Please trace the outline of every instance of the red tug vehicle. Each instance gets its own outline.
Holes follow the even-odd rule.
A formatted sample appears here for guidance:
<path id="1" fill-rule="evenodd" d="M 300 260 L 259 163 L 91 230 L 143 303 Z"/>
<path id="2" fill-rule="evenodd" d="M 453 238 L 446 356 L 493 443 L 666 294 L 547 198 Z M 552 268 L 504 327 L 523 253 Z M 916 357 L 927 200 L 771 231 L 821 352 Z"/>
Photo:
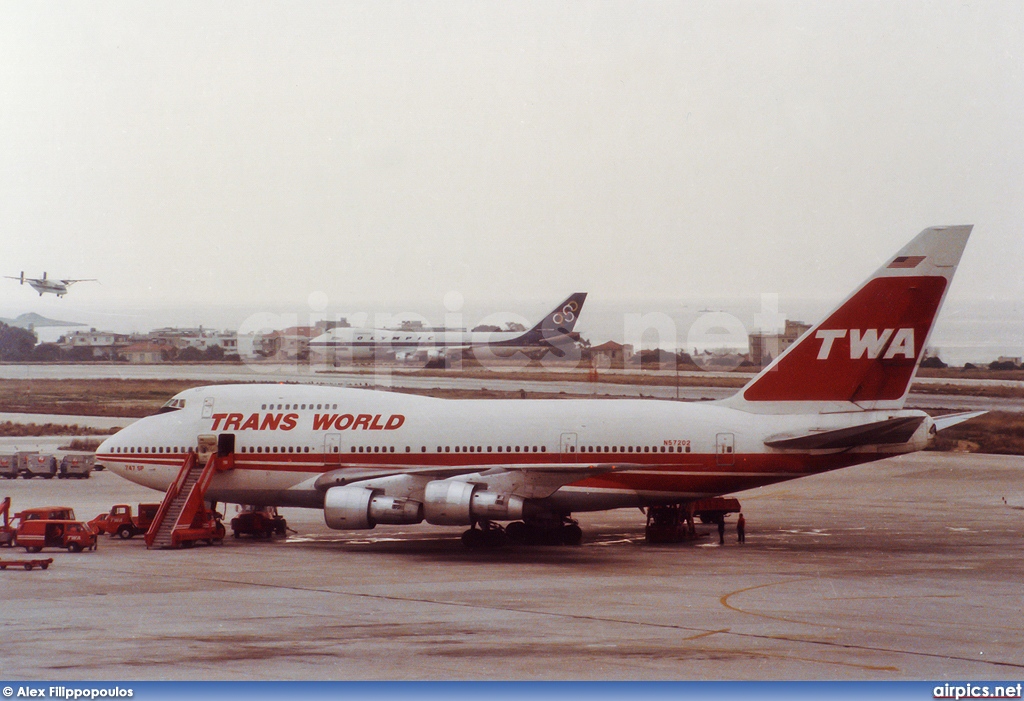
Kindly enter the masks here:
<path id="1" fill-rule="evenodd" d="M 127 504 L 119 504 L 112 507 L 109 513 L 101 514 L 87 523 L 99 534 L 105 533 L 111 536 L 116 535 L 122 539 L 130 539 L 137 535 L 145 534 L 150 527 L 160 507 L 159 503 L 139 503 L 138 508 L 138 516 L 133 515 L 132 506 Z"/>

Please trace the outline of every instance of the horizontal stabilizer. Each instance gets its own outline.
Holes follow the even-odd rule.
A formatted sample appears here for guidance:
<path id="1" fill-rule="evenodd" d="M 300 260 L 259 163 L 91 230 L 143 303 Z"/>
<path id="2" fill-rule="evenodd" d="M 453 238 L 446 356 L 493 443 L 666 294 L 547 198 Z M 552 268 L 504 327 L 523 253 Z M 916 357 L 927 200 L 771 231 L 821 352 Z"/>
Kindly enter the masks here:
<path id="1" fill-rule="evenodd" d="M 935 429 L 940 431 L 989 412 L 985 411 L 976 411 L 974 412 L 967 412 L 947 415 L 933 418 Z"/>
<path id="2" fill-rule="evenodd" d="M 765 441 L 765 445 L 773 448 L 786 449 L 837 449 L 857 447 L 867 445 L 896 444 L 908 442 L 926 418 L 922 416 L 915 416 L 891 419 L 835 430 L 830 430 L 798 436 L 775 436 Z"/>

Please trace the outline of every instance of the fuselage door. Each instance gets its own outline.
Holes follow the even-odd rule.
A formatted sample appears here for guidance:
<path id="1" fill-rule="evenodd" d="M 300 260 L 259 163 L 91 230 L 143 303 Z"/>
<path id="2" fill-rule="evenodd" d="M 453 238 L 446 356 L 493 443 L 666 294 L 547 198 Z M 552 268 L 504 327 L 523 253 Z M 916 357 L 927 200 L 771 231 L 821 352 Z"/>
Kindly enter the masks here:
<path id="1" fill-rule="evenodd" d="M 734 447 L 734 433 L 718 433 L 716 436 L 717 465 L 733 465 L 735 460 Z"/>
<path id="2" fill-rule="evenodd" d="M 325 464 L 330 465 L 336 465 L 340 464 L 340 456 L 341 434 L 337 433 L 329 433 L 325 435 L 325 445 L 324 449 L 325 455 Z"/>
<path id="3" fill-rule="evenodd" d="M 560 439 L 560 458 L 561 462 L 575 462 L 577 459 L 577 433 L 562 433 Z"/>
<path id="4" fill-rule="evenodd" d="M 218 451 L 218 446 L 219 440 L 217 435 L 211 434 L 200 434 L 197 439 L 197 461 L 201 469 L 205 465 L 211 455 Z"/>
<path id="5" fill-rule="evenodd" d="M 208 397 L 204 399 L 202 413 L 202 418 L 207 419 L 212 418 L 213 411 L 214 407 L 214 397 Z"/>

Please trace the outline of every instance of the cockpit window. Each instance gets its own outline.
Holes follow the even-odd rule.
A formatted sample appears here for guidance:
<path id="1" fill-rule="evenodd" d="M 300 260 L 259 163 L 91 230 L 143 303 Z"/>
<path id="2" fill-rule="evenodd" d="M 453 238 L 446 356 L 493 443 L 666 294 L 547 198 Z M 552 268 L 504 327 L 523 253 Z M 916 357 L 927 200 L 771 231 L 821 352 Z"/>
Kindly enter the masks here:
<path id="1" fill-rule="evenodd" d="M 185 408 L 186 399 L 181 398 L 173 398 L 167 402 L 158 410 L 157 414 L 161 414 L 179 410 Z"/>

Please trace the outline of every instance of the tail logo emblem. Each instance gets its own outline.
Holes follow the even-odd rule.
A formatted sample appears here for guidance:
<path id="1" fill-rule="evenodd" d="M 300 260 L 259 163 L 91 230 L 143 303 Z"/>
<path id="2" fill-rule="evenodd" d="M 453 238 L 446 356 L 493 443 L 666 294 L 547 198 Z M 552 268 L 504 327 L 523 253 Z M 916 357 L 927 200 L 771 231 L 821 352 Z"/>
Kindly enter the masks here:
<path id="1" fill-rule="evenodd" d="M 570 323 L 575 320 L 575 312 L 579 309 L 579 305 L 575 301 L 571 301 L 562 308 L 560 312 L 555 312 L 552 316 L 552 320 L 555 324 Z"/>
<path id="2" fill-rule="evenodd" d="M 884 360 L 890 360 L 900 356 L 912 360 L 916 358 L 916 348 L 913 328 L 900 328 L 898 329 L 883 329 L 880 334 L 878 329 L 824 329 L 816 331 L 815 338 L 822 340 L 817 356 L 817 360 L 829 360 L 835 341 L 849 337 L 850 360 L 865 358 L 875 360 L 881 355 Z"/>

